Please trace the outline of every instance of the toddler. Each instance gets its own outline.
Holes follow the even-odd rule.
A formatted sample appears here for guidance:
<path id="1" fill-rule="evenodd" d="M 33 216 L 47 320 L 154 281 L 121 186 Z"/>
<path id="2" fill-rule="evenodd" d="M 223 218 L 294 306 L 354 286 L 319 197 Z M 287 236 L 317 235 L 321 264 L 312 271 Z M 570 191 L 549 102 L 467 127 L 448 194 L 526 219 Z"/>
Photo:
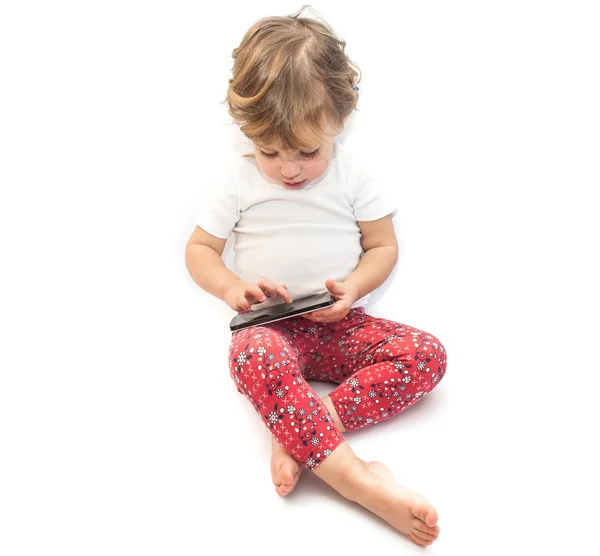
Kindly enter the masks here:
<path id="1" fill-rule="evenodd" d="M 353 451 L 343 433 L 373 425 L 401 413 L 427 395 L 445 375 L 446 350 L 436 337 L 414 327 L 369 315 L 364 308 L 370 293 L 384 282 L 396 265 L 398 250 L 392 219 L 396 210 L 382 185 L 370 178 L 346 147 L 336 140 L 358 101 L 357 73 L 344 51 L 346 43 L 336 37 L 326 22 L 300 17 L 302 10 L 287 17 L 264 17 L 251 26 L 233 53 L 234 65 L 226 100 L 229 113 L 250 142 L 250 153 L 235 155 L 197 213 L 196 226 L 186 246 L 186 266 L 198 286 L 226 302 L 235 311 L 244 312 L 327 291 L 336 299 L 331 308 L 233 332 L 229 352 L 229 371 L 237 390 L 247 398 L 272 436 L 271 474 L 278 494 L 285 496 L 293 490 L 303 469 L 308 469 L 349 500 L 357 502 L 392 525 L 419 546 L 430 545 L 439 535 L 437 510 L 421 495 L 397 483 L 389 469 L 382 462 L 361 460 Z M 231 232 L 235 238 L 234 252 L 237 275 L 227 269 L 221 257 Z M 320 380 L 338 384 L 330 394 L 320 399 L 306 380 Z"/>

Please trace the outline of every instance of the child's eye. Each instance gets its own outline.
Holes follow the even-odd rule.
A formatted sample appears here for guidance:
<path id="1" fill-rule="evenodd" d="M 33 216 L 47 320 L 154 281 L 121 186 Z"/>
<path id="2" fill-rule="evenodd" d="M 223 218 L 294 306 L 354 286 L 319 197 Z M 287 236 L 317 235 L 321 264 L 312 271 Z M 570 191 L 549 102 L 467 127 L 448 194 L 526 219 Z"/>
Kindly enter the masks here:
<path id="1" fill-rule="evenodd" d="M 311 159 L 317 156 L 319 152 L 319 149 L 316 149 L 316 150 L 310 153 L 306 153 L 301 151 L 301 154 L 303 157 Z M 260 153 L 265 157 L 269 159 L 273 159 L 277 156 L 277 152 L 273 153 L 266 153 L 260 149 L 259 148 Z"/>
<path id="2" fill-rule="evenodd" d="M 319 149 L 316 149 L 316 150 L 310 153 L 301 152 L 303 153 L 301 153 L 304 157 L 309 158 L 313 158 L 318 155 L 319 151 Z"/>

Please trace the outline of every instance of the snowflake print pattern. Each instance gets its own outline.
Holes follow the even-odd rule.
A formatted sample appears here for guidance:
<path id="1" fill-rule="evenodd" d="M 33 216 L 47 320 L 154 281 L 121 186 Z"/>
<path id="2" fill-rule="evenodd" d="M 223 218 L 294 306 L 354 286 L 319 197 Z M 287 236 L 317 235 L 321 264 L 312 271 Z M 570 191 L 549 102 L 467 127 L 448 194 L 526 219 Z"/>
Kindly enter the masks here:
<path id="1" fill-rule="evenodd" d="M 251 402 L 257 414 L 282 446 L 304 467 L 313 470 L 345 440 L 325 405 L 306 380 L 322 380 L 339 384 L 329 395 L 336 412 L 347 431 L 367 427 L 401 413 L 427 395 L 445 375 L 447 365 L 445 348 L 435 336 L 409 326 L 366 314 L 364 307 L 351 309 L 342 321 L 327 323 L 314 323 L 300 316 L 232 333 L 229 355 L 230 374 L 239 392 Z"/>

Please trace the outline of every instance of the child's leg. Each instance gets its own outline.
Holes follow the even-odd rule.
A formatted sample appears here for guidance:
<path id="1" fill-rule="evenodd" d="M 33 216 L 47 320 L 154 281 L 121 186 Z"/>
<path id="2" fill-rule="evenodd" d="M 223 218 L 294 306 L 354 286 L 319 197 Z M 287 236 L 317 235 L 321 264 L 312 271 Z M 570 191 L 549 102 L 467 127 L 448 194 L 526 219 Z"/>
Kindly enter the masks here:
<path id="1" fill-rule="evenodd" d="M 343 426 L 347 430 L 366 427 L 389 418 L 403 411 L 427 395 L 444 376 L 446 368 L 446 350 L 437 338 L 421 330 L 392 321 L 367 315 L 362 307 L 351 311 L 343 321 L 331 323 L 313 323 L 304 319 L 302 325 L 297 324 L 293 329 L 303 331 L 310 328 L 314 334 L 305 336 L 313 343 L 301 347 L 310 354 L 310 363 L 305 370 L 305 377 L 341 383 L 329 396 L 331 405 L 326 396 L 324 400 L 329 409 L 333 407 Z"/>
<path id="2" fill-rule="evenodd" d="M 315 469 L 344 439 L 334 422 L 329 412 L 318 395 L 303 378 L 298 365 L 299 352 L 286 335 L 275 327 L 264 326 L 247 328 L 233 334 L 229 351 L 230 373 L 236 384 L 238 391 L 249 399 L 262 421 L 285 449 L 290 454 L 304 467 Z"/>
<path id="3" fill-rule="evenodd" d="M 332 403 L 346 431 L 361 428 L 383 421 L 406 410 L 428 394 L 445 375 L 447 361 L 445 348 L 435 336 L 414 328 L 382 319 L 375 319 L 369 326 L 356 332 L 357 339 L 372 338 L 372 344 L 357 357 L 357 365 L 361 367 L 330 393 Z M 391 327 L 395 327 L 391 335 L 389 332 Z"/>
<path id="4" fill-rule="evenodd" d="M 238 388 L 253 404 L 254 408 L 279 442 L 300 464 L 309 469 L 345 497 L 360 504 L 386 521 L 417 544 L 424 546 L 433 542 L 439 533 L 436 510 L 421 495 L 397 484 L 390 471 L 381 462 L 365 462 L 356 456 L 338 429 L 324 403 L 306 382 L 298 369 L 298 361 L 308 371 L 310 366 L 305 359 L 313 350 L 303 351 L 310 343 L 303 342 L 299 348 L 296 339 L 305 337 L 304 323 L 314 324 L 304 319 L 288 319 L 285 326 L 252 327 L 233 334 L 230 350 L 230 373 Z M 312 327 L 306 331 L 311 334 L 316 332 Z M 319 340 L 319 346 L 328 342 Z M 338 327 L 341 331 L 347 322 Z M 330 332 L 324 331 L 325 338 Z"/>

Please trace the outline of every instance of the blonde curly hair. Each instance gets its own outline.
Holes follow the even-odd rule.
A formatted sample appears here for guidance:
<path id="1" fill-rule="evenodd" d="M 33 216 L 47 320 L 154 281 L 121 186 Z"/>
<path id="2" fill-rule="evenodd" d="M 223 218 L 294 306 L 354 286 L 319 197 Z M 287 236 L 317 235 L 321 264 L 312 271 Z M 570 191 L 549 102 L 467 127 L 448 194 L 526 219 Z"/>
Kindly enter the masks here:
<path id="1" fill-rule="evenodd" d="M 249 140 L 266 144 L 277 143 L 282 150 L 298 150 L 317 143 L 329 132 L 340 133 L 348 116 L 356 107 L 358 100 L 359 69 L 344 52 L 346 42 L 336 37 L 332 29 L 325 22 L 299 16 L 309 5 L 305 5 L 297 12 L 288 16 L 275 16 L 259 19 L 247 31 L 238 47 L 233 50 L 233 68 L 225 102 L 230 116 Z"/>

